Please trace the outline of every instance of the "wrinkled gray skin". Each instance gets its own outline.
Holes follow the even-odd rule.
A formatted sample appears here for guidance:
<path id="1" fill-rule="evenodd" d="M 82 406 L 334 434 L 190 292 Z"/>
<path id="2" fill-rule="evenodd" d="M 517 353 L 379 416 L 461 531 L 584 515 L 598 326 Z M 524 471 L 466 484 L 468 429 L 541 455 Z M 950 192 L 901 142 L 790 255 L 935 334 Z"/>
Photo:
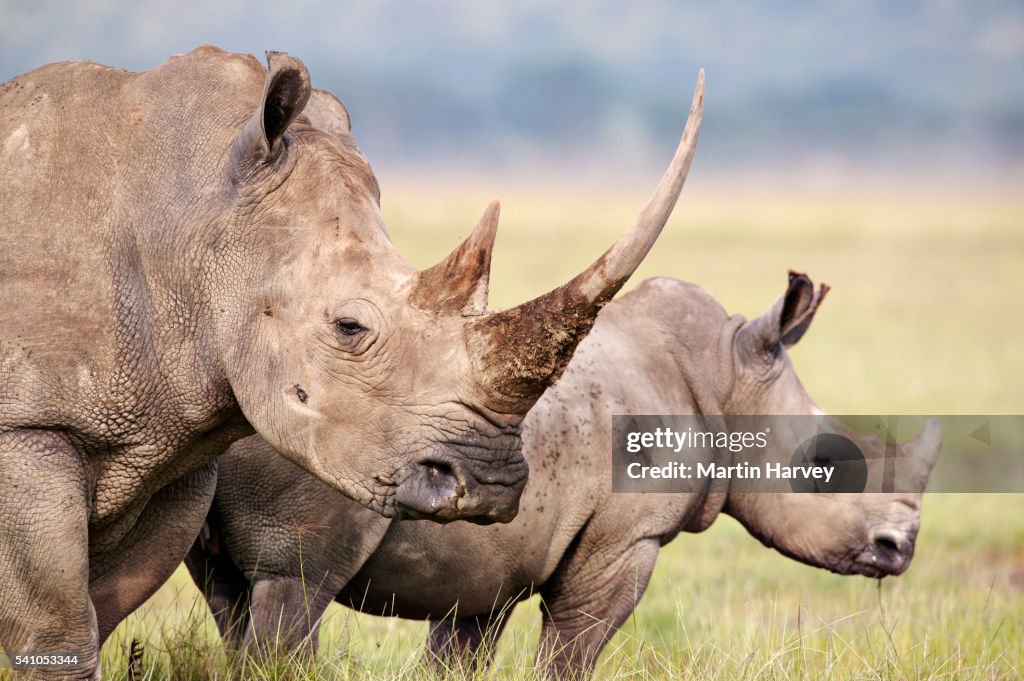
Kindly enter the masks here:
<path id="1" fill-rule="evenodd" d="M 616 414 L 822 414 L 802 386 L 784 350 L 805 332 L 827 287 L 816 292 L 806 276 L 792 274 L 787 294 L 762 316 L 749 322 L 729 314 L 700 287 L 667 278 L 651 279 L 606 307 L 564 374 L 528 414 L 523 430 L 524 451 L 532 470 L 517 519 L 509 525 L 482 527 L 387 521 L 348 501 L 283 459 L 271 460 L 269 446 L 255 437 L 237 442 L 222 459 L 218 487 L 206 530 L 190 554 L 188 565 L 205 594 L 229 646 L 281 640 L 291 645 L 316 638 L 316 623 L 332 599 L 367 612 L 433 620 L 429 652 L 440 659 L 476 653 L 487 631 L 491 641 L 500 633 L 509 604 L 538 591 L 544 600 L 539 662 L 557 676 L 589 672 L 608 637 L 626 620 L 645 589 L 660 548 L 682 531 L 701 532 L 722 512 L 734 516 L 764 544 L 800 561 L 841 573 L 876 577 L 901 573 L 910 563 L 918 527 L 922 494 L 732 494 L 724 480 L 698 494 L 611 494 L 610 485 L 611 418 Z M 914 456 L 898 489 L 922 489 L 940 448 L 938 428 L 934 422 L 903 449 Z M 868 456 L 881 444 L 872 438 L 859 443 Z M 705 463 L 717 459 L 707 450 Z"/>
<path id="2" fill-rule="evenodd" d="M 610 299 L 649 250 L 675 203 L 691 160 L 700 120 L 702 77 L 683 141 L 657 192 L 631 228 L 590 268 L 551 293 L 502 313 L 486 311 L 487 278 L 498 212 L 493 204 L 468 239 L 439 265 L 420 273 L 395 251 L 380 215 L 378 183 L 349 132 L 348 113 L 332 95 L 311 89 L 305 66 L 289 55 L 269 52 L 267 70 L 255 58 L 204 47 L 140 74 L 80 61 L 48 65 L 7 82 L 0 89 L 0 479 L 0 647 L 9 652 L 77 653 L 82 665 L 70 671 L 40 670 L 36 678 L 97 678 L 98 648 L 117 624 L 166 580 L 196 538 L 213 497 L 217 457 L 232 441 L 255 432 L 292 461 L 373 513 L 439 520 L 508 521 L 514 516 L 527 473 L 519 436 L 523 416 L 561 372 L 602 305 Z"/>

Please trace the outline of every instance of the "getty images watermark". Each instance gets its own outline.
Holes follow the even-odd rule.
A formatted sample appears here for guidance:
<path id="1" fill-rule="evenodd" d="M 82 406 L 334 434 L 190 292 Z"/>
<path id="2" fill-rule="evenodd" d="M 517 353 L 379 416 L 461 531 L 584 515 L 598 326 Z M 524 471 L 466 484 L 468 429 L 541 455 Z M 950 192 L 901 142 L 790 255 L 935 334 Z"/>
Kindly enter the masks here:
<path id="1" fill-rule="evenodd" d="M 612 456 L 613 492 L 693 493 L 728 487 L 730 492 L 771 493 L 782 492 L 817 493 L 1024 492 L 1024 416 L 739 416 L 648 415 L 614 417 Z"/>

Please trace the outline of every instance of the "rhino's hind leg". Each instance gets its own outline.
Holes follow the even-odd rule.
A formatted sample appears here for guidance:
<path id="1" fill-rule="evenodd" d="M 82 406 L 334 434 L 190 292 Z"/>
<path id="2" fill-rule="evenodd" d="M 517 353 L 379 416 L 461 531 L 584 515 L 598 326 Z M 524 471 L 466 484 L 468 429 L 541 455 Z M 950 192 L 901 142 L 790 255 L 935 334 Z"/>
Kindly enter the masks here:
<path id="1" fill-rule="evenodd" d="M 79 657 L 79 665 L 73 668 L 36 668 L 32 679 L 90 679 L 99 677 L 96 617 L 88 593 L 88 499 L 86 479 L 79 453 L 64 434 L 54 431 L 21 430 L 0 434 L 0 468 L 4 489 L 0 499 L 0 647 L 9 654 L 67 654 Z"/>
<path id="2" fill-rule="evenodd" d="M 592 671 L 601 651 L 611 637 L 628 618 L 645 590 L 653 570 L 660 544 L 656 539 L 645 539 L 627 546 L 605 544 L 600 551 L 589 550 L 586 534 L 578 539 L 573 551 L 563 562 L 549 581 L 541 589 L 543 605 L 541 641 L 538 651 L 538 663 L 558 679 L 586 677 Z"/>
<path id="3" fill-rule="evenodd" d="M 427 658 L 444 670 L 473 672 L 480 666 L 487 667 L 493 658 L 494 649 L 507 621 L 511 606 L 498 609 L 487 615 L 457 618 L 451 617 L 441 620 L 429 620 L 430 629 L 427 642 Z"/>

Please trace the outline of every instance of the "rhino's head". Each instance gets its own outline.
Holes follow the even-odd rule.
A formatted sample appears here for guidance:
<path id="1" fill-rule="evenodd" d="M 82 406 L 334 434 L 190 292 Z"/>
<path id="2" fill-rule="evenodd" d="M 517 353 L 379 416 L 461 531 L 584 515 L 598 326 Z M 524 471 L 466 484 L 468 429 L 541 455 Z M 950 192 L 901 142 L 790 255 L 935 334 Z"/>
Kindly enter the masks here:
<path id="1" fill-rule="evenodd" d="M 878 480 L 885 468 L 885 458 L 902 457 L 892 493 L 755 493 L 729 494 L 724 510 L 742 522 L 762 542 L 797 560 L 843 574 L 858 574 L 875 577 L 901 574 L 910 564 L 918 531 L 924 489 L 941 447 L 939 424 L 932 419 L 917 437 L 901 445 L 851 431 L 830 418 L 831 428 L 856 444 L 867 463 L 868 489 L 885 489 Z M 826 416 L 800 383 L 786 351 L 804 335 L 829 287 L 824 284 L 816 291 L 808 276 L 791 272 L 787 292 L 765 313 L 749 322 L 735 316 L 725 323 L 728 354 L 731 359 L 723 413 Z M 768 441 L 801 442 L 812 433 L 773 437 Z M 789 461 L 793 452 L 766 452 L 769 461 Z M 776 427 L 802 428 L 810 422 L 775 420 Z"/>
<path id="2" fill-rule="evenodd" d="M 886 443 L 876 438 L 845 431 L 842 435 L 855 441 L 866 458 L 871 489 L 885 489 L 879 482 L 885 468 L 884 458 L 903 457 L 906 461 L 895 468 L 897 477 L 894 487 L 899 492 L 825 493 L 754 493 L 730 494 L 724 511 L 737 518 L 755 536 L 765 544 L 796 560 L 840 574 L 855 574 L 879 578 L 903 573 L 910 565 L 920 524 L 920 515 L 924 489 L 941 447 L 941 436 L 937 421 L 930 420 L 925 428 L 914 438 L 902 444 Z M 818 457 L 816 463 L 827 466 L 830 462 Z"/>
<path id="3" fill-rule="evenodd" d="M 438 520 L 508 521 L 515 515 L 528 468 L 521 454 L 520 425 L 525 413 L 561 373 L 579 341 L 588 333 L 600 308 L 616 293 L 650 249 L 674 206 L 690 164 L 699 127 L 703 96 L 702 73 L 690 117 L 673 162 L 653 197 L 632 227 L 587 270 L 544 296 L 504 312 L 487 311 L 488 274 L 498 215 L 498 204 L 491 204 L 470 236 L 441 263 L 419 272 L 394 249 L 380 215 L 378 182 L 351 137 L 347 112 L 330 94 L 310 90 L 308 74 L 298 59 L 272 52 L 261 100 L 233 144 L 228 169 L 235 192 L 231 221 L 239 242 L 257 244 L 253 253 L 224 251 L 223 258 L 237 258 L 239 276 L 245 279 L 237 301 L 225 310 L 223 359 L 232 390 L 251 424 L 276 450 L 380 513 Z"/>

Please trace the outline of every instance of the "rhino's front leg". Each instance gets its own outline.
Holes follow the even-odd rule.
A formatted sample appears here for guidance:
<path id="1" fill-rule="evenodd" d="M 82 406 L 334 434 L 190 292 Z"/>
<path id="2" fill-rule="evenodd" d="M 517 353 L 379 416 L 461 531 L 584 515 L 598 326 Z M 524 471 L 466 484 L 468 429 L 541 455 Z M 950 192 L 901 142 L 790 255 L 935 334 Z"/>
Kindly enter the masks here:
<path id="1" fill-rule="evenodd" d="M 99 639 L 101 645 L 117 625 L 155 592 L 171 575 L 185 557 L 202 526 L 215 492 L 217 477 L 217 463 L 215 459 L 202 468 L 171 483 L 159 491 L 149 500 L 130 531 L 117 543 L 116 548 L 90 558 L 91 575 L 89 590 L 96 605 Z"/>
<path id="2" fill-rule="evenodd" d="M 343 507 L 337 506 L 339 499 L 332 490 L 328 498 L 336 505 L 331 507 L 338 515 L 321 516 L 322 526 L 306 530 L 279 524 L 280 534 L 268 543 L 266 561 L 254 565 L 249 607 L 249 624 L 243 646 L 260 653 L 272 648 L 290 652 L 301 648 L 313 655 L 318 648 L 319 626 L 327 607 L 370 557 L 389 527 L 389 521 L 368 510 L 342 498 Z M 323 491 L 323 486 L 317 482 L 318 491 Z M 311 524 L 314 516 L 305 519 Z"/>
<path id="3" fill-rule="evenodd" d="M 3 492 L 0 496 L 0 647 L 8 654 L 46 655 L 59 654 L 78 656 L 79 663 L 72 668 L 37 667 L 27 672 L 33 679 L 99 679 L 98 655 L 99 651 L 96 618 L 88 593 L 88 491 L 81 455 L 64 434 L 56 431 L 20 430 L 0 434 L 0 478 L 3 482 Z"/>
<path id="4" fill-rule="evenodd" d="M 603 648 L 611 637 L 628 618 L 647 586 L 657 558 L 660 543 L 655 539 L 644 539 L 631 544 L 598 542 L 584 534 L 574 550 L 557 569 L 551 580 L 540 589 L 543 601 L 542 631 L 537 660 L 547 673 L 560 679 L 585 677 L 591 673 Z"/>
<path id="5" fill-rule="evenodd" d="M 389 520 L 353 501 L 281 457 L 260 437 L 249 437 L 235 443 L 221 459 L 218 490 L 208 517 L 210 541 L 193 549 L 188 563 L 194 579 L 201 585 L 228 646 L 260 654 L 271 648 L 289 652 L 301 647 L 313 654 L 317 646 L 320 621 L 327 607 L 376 550 L 391 524 Z"/>
<path id="6" fill-rule="evenodd" d="M 429 621 L 430 629 L 427 644 L 427 655 L 430 660 L 441 666 L 443 670 L 461 670 L 467 672 L 474 672 L 478 665 L 488 666 L 492 660 L 494 649 L 507 621 L 512 604 L 505 607 L 496 609 L 487 615 Z"/>

